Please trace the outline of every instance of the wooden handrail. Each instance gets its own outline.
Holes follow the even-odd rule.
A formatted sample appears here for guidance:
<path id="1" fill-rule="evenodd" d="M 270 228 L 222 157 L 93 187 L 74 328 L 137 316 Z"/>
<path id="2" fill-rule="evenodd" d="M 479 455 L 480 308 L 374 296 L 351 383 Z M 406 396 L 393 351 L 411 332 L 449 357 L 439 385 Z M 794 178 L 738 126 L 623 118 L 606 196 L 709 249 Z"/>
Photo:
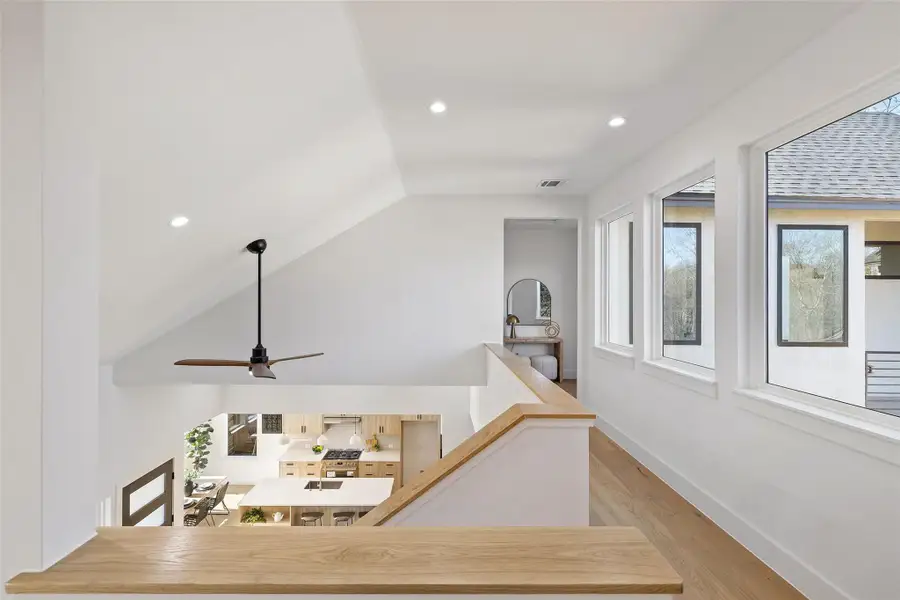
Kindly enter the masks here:
<path id="1" fill-rule="evenodd" d="M 354 524 L 361 527 L 382 525 L 414 501 L 496 441 L 508 431 L 526 419 L 586 419 L 593 420 L 597 417 L 561 388 L 528 365 L 524 365 L 519 357 L 505 348 L 502 344 L 484 344 L 538 399 L 541 403 L 525 403 L 513 405 L 455 448 L 448 454 L 425 470 Z"/>
<path id="2" fill-rule="evenodd" d="M 597 417 L 591 412 L 563 407 L 536 403 L 523 403 L 512 406 L 464 441 L 441 459 L 429 467 L 356 522 L 354 526 L 378 526 L 383 524 L 415 500 L 480 453 L 514 427 L 527 419 L 582 419 L 593 420 Z"/>
<path id="3" fill-rule="evenodd" d="M 572 396 L 552 381 L 548 379 L 529 365 L 522 362 L 522 358 L 509 350 L 501 344 L 490 343 L 485 345 L 522 383 L 526 385 L 539 400 L 543 403 L 586 412 L 590 412 Z"/>
<path id="4" fill-rule="evenodd" d="M 9 594 L 229 594 L 391 594 L 677 594 L 682 592 L 682 580 L 649 541 L 635 527 L 525 528 L 425 528 L 407 527 L 367 528 L 320 527 L 253 528 L 104 528 L 91 540 L 44 572 L 19 574 L 5 585 Z"/>

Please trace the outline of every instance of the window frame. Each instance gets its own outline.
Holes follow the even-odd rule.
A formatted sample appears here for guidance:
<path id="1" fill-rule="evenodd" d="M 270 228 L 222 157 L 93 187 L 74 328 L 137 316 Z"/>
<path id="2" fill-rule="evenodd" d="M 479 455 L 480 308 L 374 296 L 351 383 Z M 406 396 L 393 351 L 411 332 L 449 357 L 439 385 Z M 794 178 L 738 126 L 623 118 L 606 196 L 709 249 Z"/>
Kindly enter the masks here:
<path id="1" fill-rule="evenodd" d="M 634 328 L 636 311 L 635 302 L 635 255 L 637 251 L 635 244 L 635 222 L 638 217 L 637 212 L 631 204 L 625 204 L 597 218 L 595 225 L 595 341 L 594 348 L 612 353 L 617 356 L 633 360 L 635 344 Z M 630 345 L 623 345 L 609 340 L 609 311 L 610 307 L 609 296 L 610 289 L 609 274 L 610 243 L 609 227 L 612 223 L 630 216 L 629 226 L 629 320 L 628 329 Z"/>
<path id="2" fill-rule="evenodd" d="M 746 263 L 737 265 L 745 290 L 739 297 L 748 310 L 747 318 L 740 323 L 739 333 L 747 342 L 738 345 L 738 368 L 735 393 L 740 408 L 879 459 L 900 466 L 896 450 L 900 441 L 900 426 L 896 417 L 814 394 L 772 384 L 768 382 L 770 324 L 769 299 L 770 286 L 768 280 L 770 235 L 768 213 L 767 153 L 811 132 L 843 118 L 894 94 L 900 89 L 900 74 L 887 77 L 836 100 L 821 109 L 810 112 L 740 147 L 736 164 L 743 178 L 737 189 L 747 220 L 747 237 L 740 247 L 748 256 Z"/>
<path id="3" fill-rule="evenodd" d="M 893 241 L 864 241 L 864 247 L 885 246 L 900 246 L 900 241 L 895 240 Z M 865 275 L 865 279 L 880 280 L 900 280 L 900 275 Z"/>
<path id="4" fill-rule="evenodd" d="M 716 369 L 663 355 L 665 347 L 662 343 L 663 251 L 663 200 L 715 175 L 715 160 L 710 161 L 648 194 L 644 198 L 640 215 L 640 255 L 636 257 L 642 266 L 639 293 L 642 304 L 642 326 L 636 330 L 642 345 L 639 370 L 648 375 L 694 391 L 713 399 L 718 399 L 718 387 Z M 714 219 L 718 216 L 719 210 L 715 203 L 718 192 L 713 195 Z"/>
<path id="5" fill-rule="evenodd" d="M 776 345 L 780 347 L 849 347 L 849 226 L 833 224 L 819 224 L 777 223 L 776 256 Z M 842 296 L 842 310 L 843 332 L 841 341 L 835 342 L 796 342 L 783 339 L 783 260 L 783 232 L 786 230 L 810 231 L 818 230 L 843 232 L 843 246 L 842 257 L 843 261 L 842 278 L 843 291 Z"/>
<path id="6" fill-rule="evenodd" d="M 664 310 L 665 302 L 664 298 L 665 284 L 665 257 L 661 257 L 662 271 L 661 269 L 662 285 L 661 290 L 663 294 L 660 300 L 663 308 L 663 316 L 660 324 L 662 328 L 660 332 L 663 346 L 702 346 L 702 230 L 702 222 L 662 222 L 663 237 L 662 252 L 665 253 L 665 229 L 669 228 L 673 229 L 678 228 L 688 229 L 693 228 L 695 232 L 695 240 L 696 268 L 694 297 L 695 301 L 695 329 L 696 333 L 695 340 L 666 340 L 664 336 L 664 323 L 665 315 Z"/>

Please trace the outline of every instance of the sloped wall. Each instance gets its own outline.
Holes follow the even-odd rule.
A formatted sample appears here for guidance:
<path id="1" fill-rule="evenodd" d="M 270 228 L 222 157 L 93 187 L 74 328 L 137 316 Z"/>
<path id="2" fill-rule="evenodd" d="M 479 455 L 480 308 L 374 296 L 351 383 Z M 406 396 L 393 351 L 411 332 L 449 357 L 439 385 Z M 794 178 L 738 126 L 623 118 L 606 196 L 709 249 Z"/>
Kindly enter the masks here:
<path id="1" fill-rule="evenodd" d="M 486 377 L 481 342 L 499 341 L 503 333 L 503 222 L 505 218 L 580 218 L 584 208 L 583 197 L 466 197 L 409 197 L 388 208 L 264 279 L 263 341 L 272 357 L 319 351 L 326 352 L 324 357 L 276 366 L 277 383 L 413 385 L 483 385 Z M 117 384 L 208 383 L 249 383 L 248 374 L 243 369 L 181 368 L 171 365 L 175 360 L 188 357 L 245 358 L 255 343 L 256 290 L 252 286 L 114 364 Z M 278 253 L 278 245 L 271 245 L 267 253 Z M 247 270 L 256 268 L 248 255 Z"/>

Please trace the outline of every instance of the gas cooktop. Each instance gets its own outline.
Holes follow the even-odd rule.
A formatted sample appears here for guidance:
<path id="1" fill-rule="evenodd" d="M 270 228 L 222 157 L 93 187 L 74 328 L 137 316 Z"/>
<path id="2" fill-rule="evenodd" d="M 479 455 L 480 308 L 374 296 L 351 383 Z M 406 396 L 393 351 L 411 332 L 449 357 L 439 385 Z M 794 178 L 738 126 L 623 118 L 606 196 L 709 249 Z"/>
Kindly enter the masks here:
<path id="1" fill-rule="evenodd" d="M 324 457 L 324 460 L 357 460 L 361 457 L 362 450 L 343 450 L 335 449 L 333 450 L 328 450 Z"/>

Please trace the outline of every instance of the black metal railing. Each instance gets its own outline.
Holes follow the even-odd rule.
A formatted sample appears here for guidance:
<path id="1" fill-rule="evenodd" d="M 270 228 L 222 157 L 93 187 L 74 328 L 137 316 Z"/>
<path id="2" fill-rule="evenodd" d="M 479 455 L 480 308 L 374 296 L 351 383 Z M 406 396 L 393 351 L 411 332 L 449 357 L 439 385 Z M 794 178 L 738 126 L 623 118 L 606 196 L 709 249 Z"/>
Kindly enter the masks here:
<path id="1" fill-rule="evenodd" d="M 878 411 L 900 416 L 900 351 L 866 351 L 866 407 Z"/>

